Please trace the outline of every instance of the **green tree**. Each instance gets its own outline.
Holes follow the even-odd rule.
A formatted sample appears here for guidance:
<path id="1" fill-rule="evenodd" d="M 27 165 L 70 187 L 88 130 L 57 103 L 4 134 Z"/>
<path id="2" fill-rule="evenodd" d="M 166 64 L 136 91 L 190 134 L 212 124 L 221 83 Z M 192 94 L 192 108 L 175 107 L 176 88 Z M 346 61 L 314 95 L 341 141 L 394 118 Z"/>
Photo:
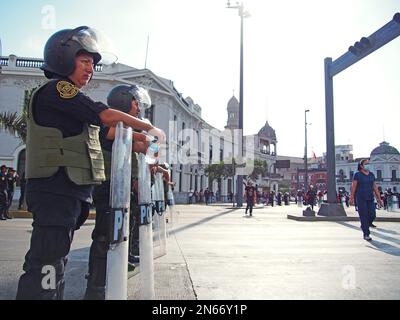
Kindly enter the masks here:
<path id="1" fill-rule="evenodd" d="M 217 180 L 224 177 L 224 163 L 222 160 L 220 163 L 212 164 L 208 165 L 205 169 L 205 172 L 208 177 L 209 184 L 209 188 L 211 188 L 214 180 Z"/>
<path id="2" fill-rule="evenodd" d="M 23 105 L 22 112 L 10 112 L 8 111 L 0 112 L 0 129 L 7 131 L 12 135 L 16 135 L 22 140 L 24 144 L 26 143 L 27 127 L 27 115 L 29 103 L 33 92 L 36 89 L 34 88 L 30 90 L 25 90 L 24 97 L 24 101 Z"/>
<path id="3" fill-rule="evenodd" d="M 261 173 L 262 178 L 263 177 L 265 177 L 267 175 L 268 171 L 268 165 L 266 161 L 264 160 L 259 160 L 255 159 L 254 162 L 254 167 L 253 171 L 248 177 L 254 180 L 256 180 Z"/>

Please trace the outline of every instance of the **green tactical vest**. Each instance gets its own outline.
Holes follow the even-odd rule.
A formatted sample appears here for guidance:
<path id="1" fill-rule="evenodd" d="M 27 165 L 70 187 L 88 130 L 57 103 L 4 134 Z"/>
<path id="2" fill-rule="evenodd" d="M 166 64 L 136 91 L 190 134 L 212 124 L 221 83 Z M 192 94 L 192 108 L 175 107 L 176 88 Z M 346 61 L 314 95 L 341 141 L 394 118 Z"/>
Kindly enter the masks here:
<path id="1" fill-rule="evenodd" d="M 65 167 L 66 172 L 70 180 L 78 185 L 86 185 L 99 184 L 105 180 L 104 167 L 104 161 L 99 139 L 99 127 L 94 125 L 85 124 L 83 131 L 80 135 L 64 138 L 61 131 L 55 128 L 40 126 L 35 122 L 32 111 L 32 106 L 39 88 L 33 94 L 29 105 L 27 122 L 26 163 L 26 178 L 47 178 L 52 176 L 58 171 L 60 167 Z"/>
<path id="2" fill-rule="evenodd" d="M 110 180 L 111 176 L 111 166 L 112 160 L 111 162 L 112 156 L 112 152 L 103 149 L 104 163 L 106 180 Z M 131 161 L 131 175 L 132 179 L 137 179 L 138 175 L 138 167 L 137 154 L 136 152 L 132 152 Z"/>

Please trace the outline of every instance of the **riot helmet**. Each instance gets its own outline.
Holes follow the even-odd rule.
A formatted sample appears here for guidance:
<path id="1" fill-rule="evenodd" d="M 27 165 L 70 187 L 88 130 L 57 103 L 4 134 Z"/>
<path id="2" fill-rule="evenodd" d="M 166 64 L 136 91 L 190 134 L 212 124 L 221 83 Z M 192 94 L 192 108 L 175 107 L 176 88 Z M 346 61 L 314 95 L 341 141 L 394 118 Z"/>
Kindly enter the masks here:
<path id="1" fill-rule="evenodd" d="M 103 52 L 108 51 L 105 37 L 95 30 L 86 26 L 82 26 L 74 29 L 65 29 L 57 32 L 50 37 L 45 46 L 44 53 L 44 63 L 41 69 L 45 71 L 45 76 L 50 79 L 55 77 L 56 75 L 63 76 L 69 76 L 74 72 L 75 66 L 75 57 L 81 52 L 86 52 L 93 55 L 94 65 L 95 67 L 102 59 Z M 109 58 L 111 54 L 107 52 Z M 115 58 L 113 62 L 117 61 Z"/>
<path id="2" fill-rule="evenodd" d="M 151 106 L 151 99 L 147 91 L 143 88 L 139 86 L 135 85 L 118 85 L 112 89 L 107 98 L 107 104 L 112 108 L 127 113 L 131 110 L 132 101 L 138 101 L 139 107 L 142 112 L 147 109 Z"/>

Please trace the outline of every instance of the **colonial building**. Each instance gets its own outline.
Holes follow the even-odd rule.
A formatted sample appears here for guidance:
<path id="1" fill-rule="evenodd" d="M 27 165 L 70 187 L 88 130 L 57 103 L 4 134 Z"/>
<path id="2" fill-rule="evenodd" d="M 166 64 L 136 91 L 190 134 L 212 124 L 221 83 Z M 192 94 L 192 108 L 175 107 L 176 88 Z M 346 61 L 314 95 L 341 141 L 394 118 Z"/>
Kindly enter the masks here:
<path id="1" fill-rule="evenodd" d="M 243 152 L 254 160 L 266 161 L 267 166 L 267 170 L 263 175 L 259 175 L 255 182 L 257 186 L 260 190 L 267 191 L 273 190 L 278 192 L 279 184 L 282 180 L 282 176 L 276 172 L 277 146 L 277 139 L 275 131 L 269 124 L 267 120 L 265 124 L 257 133 L 258 134 L 243 136 L 244 143 Z M 227 107 L 228 118 L 226 128 L 224 129 L 233 131 L 239 129 L 239 102 L 234 95 L 229 101 Z"/>
<path id="2" fill-rule="evenodd" d="M 238 128 L 239 104 L 236 98 L 232 97 L 228 103 L 228 122 L 224 132 L 211 126 L 202 119 L 201 108 L 189 97 L 184 98 L 180 92 L 176 89 L 172 81 L 158 76 L 148 69 L 138 69 L 118 63 L 108 66 L 97 65 L 92 81 L 82 91 L 89 95 L 93 100 L 105 102 L 108 94 L 113 87 L 119 84 L 136 84 L 142 86 L 148 90 L 152 100 L 152 106 L 146 115 L 152 123 L 165 131 L 167 138 L 166 150 L 161 153 L 166 157 L 160 160 L 170 162 L 172 170 L 172 179 L 177 183 L 174 191 L 176 203 L 186 203 L 189 191 L 193 190 L 202 191 L 210 185 L 205 171 L 206 165 L 233 157 L 237 146 L 231 131 Z M 47 81 L 40 68 L 43 63 L 42 59 L 19 57 L 12 55 L 6 57 L 0 57 L 0 112 L 16 112 L 21 113 L 32 89 L 38 87 Z M 255 136 L 246 136 L 245 141 L 252 142 L 245 149 L 245 153 L 254 154 L 254 158 L 265 160 L 268 164 L 268 173 L 257 182 L 264 188 L 278 189 L 279 175 L 275 175 L 276 147 L 277 142 L 275 132 L 267 123 Z M 25 165 L 25 146 L 21 140 L 5 131 L 0 131 L 0 163 L 17 169 L 18 175 L 23 173 Z M 214 192 L 218 190 L 221 200 L 227 200 L 229 193 L 235 190 L 235 179 L 231 177 L 218 181 L 214 181 L 211 187 Z"/>
<path id="3" fill-rule="evenodd" d="M 336 165 L 337 181 L 337 187 L 343 188 L 347 191 L 351 190 L 352 177 L 357 170 L 358 163 L 362 159 L 369 159 L 370 167 L 371 172 L 376 176 L 376 183 L 383 191 L 390 189 L 396 192 L 400 192 L 400 155 L 399 151 L 388 143 L 384 141 L 378 146 L 372 150 L 370 156 L 365 158 L 353 159 L 353 155 L 349 153 L 349 159 L 346 159 L 346 156 L 337 155 L 338 160 Z"/>
<path id="4" fill-rule="evenodd" d="M 168 155 L 166 160 L 172 164 L 172 178 L 176 183 L 175 194 L 177 202 L 186 201 L 186 196 L 191 184 L 196 185 L 199 190 L 208 187 L 208 181 L 204 171 L 204 167 L 199 161 L 191 162 L 179 161 L 179 155 L 185 147 L 184 128 L 192 128 L 198 135 L 196 142 L 199 149 L 209 148 L 206 140 L 207 147 L 201 139 L 200 131 L 204 129 L 209 130 L 214 129 L 201 118 L 201 107 L 195 103 L 190 97 L 185 98 L 177 91 L 172 81 L 158 76 L 148 69 L 138 69 L 118 63 L 110 66 L 104 66 L 98 65 L 93 78 L 89 85 L 85 87 L 83 91 L 96 101 L 106 102 L 106 98 L 112 87 L 119 84 L 136 84 L 148 89 L 153 103 L 151 108 L 146 116 L 158 127 L 162 128 L 167 136 L 167 144 L 168 152 L 162 154 Z M 14 55 L 0 58 L 0 112 L 21 112 L 27 95 L 29 91 L 47 82 L 40 68 L 44 61 L 40 59 L 18 57 Z M 20 139 L 2 130 L 0 134 L 0 163 L 17 169 L 20 175 L 24 170 L 25 154 L 25 146 Z"/>

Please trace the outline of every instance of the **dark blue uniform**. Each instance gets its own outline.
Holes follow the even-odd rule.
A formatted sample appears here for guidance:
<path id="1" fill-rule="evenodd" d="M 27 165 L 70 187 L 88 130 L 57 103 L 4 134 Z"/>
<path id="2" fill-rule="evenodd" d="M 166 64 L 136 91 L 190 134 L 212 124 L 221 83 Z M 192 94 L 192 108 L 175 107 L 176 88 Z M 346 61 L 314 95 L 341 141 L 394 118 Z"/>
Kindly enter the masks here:
<path id="1" fill-rule="evenodd" d="M 93 241 L 90 248 L 89 259 L 88 282 L 85 297 L 85 299 L 92 300 L 105 300 L 106 271 L 107 261 L 107 254 L 109 246 L 109 232 L 111 212 L 109 203 L 110 193 L 110 180 L 107 180 L 94 188 L 93 198 L 96 209 L 96 214 L 95 227 L 92 233 L 92 239 Z M 103 150 L 110 152 L 112 152 L 113 141 L 106 139 L 109 128 L 103 127 L 100 131 L 100 141 Z"/>
<path id="2" fill-rule="evenodd" d="M 355 196 L 361 223 L 361 228 L 365 237 L 370 235 L 369 227 L 372 223 L 376 217 L 376 209 L 374 200 L 373 187 L 375 179 L 374 173 L 369 172 L 368 176 L 361 172 L 356 172 L 353 179 L 355 181 L 357 181 L 357 187 Z"/>
<path id="3" fill-rule="evenodd" d="M 17 299 L 62 299 L 64 283 L 64 270 L 74 233 L 85 221 L 89 213 L 90 204 L 92 200 L 92 185 L 76 185 L 67 176 L 65 169 L 61 167 L 56 174 L 49 178 L 28 179 L 26 186 L 26 200 L 29 210 L 33 215 L 31 246 L 26 256 L 23 268 L 25 272 L 21 277 L 18 286 Z M 56 86 L 60 80 L 72 83 L 69 78 L 60 78 L 56 80 L 52 80 L 41 88 L 35 96 L 32 106 L 34 119 L 38 125 L 60 129 L 64 137 L 69 137 L 81 134 L 85 123 L 101 126 L 99 114 L 108 108 L 104 103 L 95 102 L 80 91 L 73 97 L 62 97 Z M 57 288 L 43 290 L 41 282 L 44 276 L 42 267 L 51 265 L 56 272 Z"/>
<path id="4" fill-rule="evenodd" d="M 9 210 L 12 204 L 13 199 L 15 190 L 15 184 L 17 180 L 17 179 L 14 175 L 9 173 L 8 175 L 7 173 L 8 192 L 6 193 L 8 194 L 7 201 L 7 215 L 8 217 Z"/>
<path id="5" fill-rule="evenodd" d="M 105 300 L 107 256 L 110 241 L 109 236 L 110 229 L 111 207 L 109 202 L 110 196 L 110 180 L 106 180 L 102 184 L 94 187 L 93 198 L 96 209 L 96 220 L 95 227 L 92 233 L 92 243 L 90 248 L 88 281 L 85 295 L 85 299 L 90 300 Z M 134 256 L 139 256 L 139 223 L 140 215 L 138 206 L 137 193 L 131 191 L 130 214 L 129 261 Z M 112 152 L 113 142 L 107 138 L 109 128 L 103 127 L 100 131 L 100 140 L 103 151 Z"/>
<path id="6" fill-rule="evenodd" d="M 6 220 L 6 217 L 5 217 L 7 210 L 7 194 L 8 188 L 7 177 L 5 173 L 0 172 L 0 219 L 2 220 Z"/>

